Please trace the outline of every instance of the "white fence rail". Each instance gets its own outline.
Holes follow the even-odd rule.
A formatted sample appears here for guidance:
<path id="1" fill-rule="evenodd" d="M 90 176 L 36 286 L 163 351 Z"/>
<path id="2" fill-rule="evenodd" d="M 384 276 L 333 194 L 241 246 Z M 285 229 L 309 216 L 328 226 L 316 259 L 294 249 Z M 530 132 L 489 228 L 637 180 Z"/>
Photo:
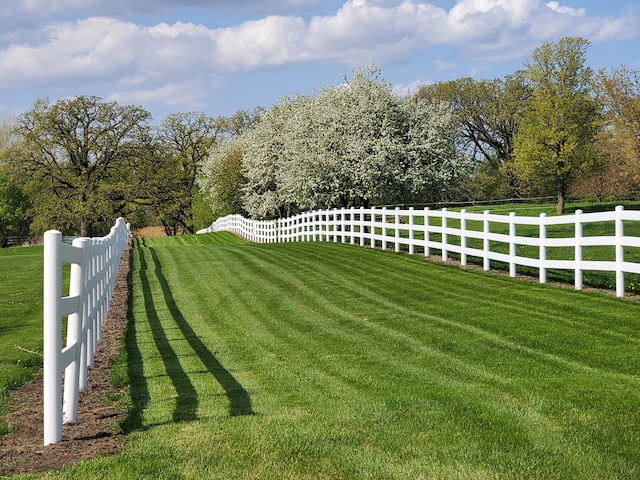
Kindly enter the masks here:
<path id="1" fill-rule="evenodd" d="M 625 224 L 640 222 L 640 211 L 628 210 L 619 205 L 614 211 L 587 213 L 577 210 L 575 214 L 549 217 L 544 213 L 536 217 L 492 214 L 488 211 L 478 212 L 418 209 L 357 208 L 309 211 L 284 219 L 264 221 L 249 220 L 239 215 L 231 215 L 218 219 L 209 227 L 198 232 L 230 231 L 255 242 L 332 241 L 386 249 L 392 246 L 395 251 L 407 250 L 409 254 L 422 253 L 426 256 L 439 249 L 443 261 L 447 261 L 451 253 L 457 254 L 463 266 L 467 265 L 469 257 L 481 258 L 484 270 L 490 270 L 492 261 L 508 263 L 510 275 L 515 277 L 517 266 L 537 268 L 540 282 L 546 283 L 548 270 L 574 270 L 575 289 L 583 289 L 583 271 L 615 272 L 616 296 L 623 297 L 625 290 L 625 273 L 640 274 L 640 263 L 625 260 L 625 250 L 640 249 L 640 237 L 625 236 Z M 594 247 L 607 251 L 607 258 L 592 259 L 588 252 Z"/>
<path id="2" fill-rule="evenodd" d="M 99 238 L 76 238 L 71 245 L 64 244 L 61 232 L 53 230 L 47 231 L 44 236 L 44 382 L 44 445 L 62 441 L 62 424 L 77 422 L 78 408 L 78 394 L 87 386 L 87 367 L 92 365 L 113 290 L 121 254 L 126 247 L 130 234 L 128 225 L 120 217 L 107 236 Z M 71 264 L 68 296 L 63 296 L 62 267 L 65 262 Z M 66 346 L 62 348 L 62 317 L 67 317 Z M 64 396 L 62 375 L 64 369 Z"/>

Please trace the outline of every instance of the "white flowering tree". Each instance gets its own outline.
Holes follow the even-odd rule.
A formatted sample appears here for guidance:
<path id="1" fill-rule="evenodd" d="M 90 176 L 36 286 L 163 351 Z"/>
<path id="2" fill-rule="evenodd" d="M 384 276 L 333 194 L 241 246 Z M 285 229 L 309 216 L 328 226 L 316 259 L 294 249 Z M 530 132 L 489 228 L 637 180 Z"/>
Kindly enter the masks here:
<path id="1" fill-rule="evenodd" d="M 448 105 L 415 98 L 405 100 L 394 94 L 390 85 L 381 79 L 378 68 L 370 67 L 355 71 L 352 79 L 332 88 L 326 87 L 312 95 L 288 97 L 264 112 L 260 122 L 254 129 L 233 140 L 242 150 L 244 208 L 252 217 L 262 218 L 286 215 L 299 210 L 408 202 L 422 202 L 439 200 L 446 189 L 468 170 L 464 161 L 455 148 L 458 131 Z M 214 152 L 209 162 L 221 161 Z"/>
<path id="2" fill-rule="evenodd" d="M 473 168 L 473 159 L 464 156 L 456 146 L 459 139 L 459 130 L 455 127 L 456 123 L 455 115 L 447 103 L 437 101 L 433 102 L 415 98 L 403 102 L 404 117 L 407 128 L 404 133 L 403 158 L 401 165 L 401 191 L 399 195 L 400 200 L 407 203 L 433 202 L 443 200 L 446 195 L 457 183 L 471 175 Z"/>
<path id="3" fill-rule="evenodd" d="M 253 218 L 262 218 L 284 216 L 290 213 L 290 197 L 282 185 L 281 176 L 288 169 L 287 160 L 284 153 L 289 134 L 288 131 L 289 119 L 291 115 L 293 102 L 285 97 L 276 105 L 265 111 L 258 125 L 253 129 L 240 136 L 236 141 L 240 143 L 243 153 L 243 171 L 246 181 L 243 187 L 244 199 L 244 208 Z"/>

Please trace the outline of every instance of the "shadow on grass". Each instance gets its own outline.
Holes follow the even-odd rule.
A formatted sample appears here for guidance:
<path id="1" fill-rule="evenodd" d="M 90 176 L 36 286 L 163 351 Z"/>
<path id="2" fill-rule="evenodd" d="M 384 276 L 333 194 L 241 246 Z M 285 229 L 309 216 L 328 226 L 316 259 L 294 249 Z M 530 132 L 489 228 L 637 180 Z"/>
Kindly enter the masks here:
<path id="1" fill-rule="evenodd" d="M 151 292 L 148 266 L 144 250 L 150 253 L 154 266 L 155 276 L 162 290 L 165 304 L 183 336 L 193 350 L 198 356 L 206 368 L 222 386 L 228 399 L 230 416 L 253 415 L 251 400 L 247 392 L 233 376 L 220 363 L 196 334 L 177 306 L 155 250 L 145 246 L 143 239 L 142 247 L 138 249 L 140 256 L 140 277 L 146 313 L 154 342 L 161 356 L 167 373 L 177 393 L 176 407 L 173 413 L 173 419 L 176 423 L 197 419 L 198 396 L 197 392 L 188 375 L 181 367 L 177 354 L 171 346 L 161 325 Z M 126 340 L 130 368 L 129 377 L 131 381 L 133 408 L 125 424 L 128 431 L 142 428 L 142 412 L 149 401 L 148 387 L 142 371 L 142 356 L 136 344 L 135 322 L 130 322 Z"/>

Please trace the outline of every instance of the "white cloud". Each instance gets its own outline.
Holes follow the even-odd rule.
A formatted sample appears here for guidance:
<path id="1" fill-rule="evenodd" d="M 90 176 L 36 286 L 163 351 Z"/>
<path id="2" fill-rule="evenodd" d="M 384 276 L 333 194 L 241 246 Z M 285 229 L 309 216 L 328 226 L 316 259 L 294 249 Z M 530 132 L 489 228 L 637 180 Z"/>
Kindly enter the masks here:
<path id="1" fill-rule="evenodd" d="M 260 20 L 247 22 L 237 27 L 224 29 L 211 32 L 213 40 L 213 62 L 226 70 L 242 70 L 281 65 L 299 61 L 311 59 L 299 45 L 304 44 L 307 28 L 302 18 L 270 16 Z"/>
<path id="2" fill-rule="evenodd" d="M 417 93 L 421 86 L 425 85 L 427 82 L 418 79 L 411 82 L 407 85 L 401 84 L 397 84 L 393 86 L 393 92 L 401 97 L 406 97 L 413 94 Z"/>
<path id="3" fill-rule="evenodd" d="M 459 63 L 453 62 L 448 62 L 441 59 L 434 59 L 432 63 L 434 64 L 439 71 L 443 71 L 450 70 L 457 67 Z"/>
<path id="4" fill-rule="evenodd" d="M 348 69 L 372 63 L 385 67 L 445 46 L 449 57 L 438 51 L 434 59 L 425 60 L 425 66 L 433 65 L 434 71 L 453 71 L 468 62 L 467 71 L 494 63 L 525 58 L 541 42 L 564 36 L 582 36 L 593 41 L 607 41 L 634 38 L 640 30 L 640 22 L 632 10 L 618 17 L 596 17 L 554 1 L 530 0 L 459 0 L 449 9 L 441 7 L 444 3 L 427 0 L 349 0 L 331 11 L 305 17 L 301 15 L 249 15 L 250 19 L 226 28 L 218 28 L 195 22 L 171 22 L 144 25 L 117 17 L 124 12 L 130 14 L 158 13 L 173 8 L 201 7 L 209 12 L 226 8 L 255 11 L 260 8 L 282 11 L 286 7 L 298 12 L 323 3 L 318 0 L 238 0 L 234 2 L 219 0 L 20 0 L 16 9 L 0 8 L 0 88 L 9 89 L 19 85 L 64 85 L 69 88 L 107 86 L 120 99 L 180 101 L 192 104 L 202 100 L 194 90 L 212 88 L 225 77 L 234 73 L 307 63 L 342 63 Z M 71 12 L 86 12 L 88 16 L 70 20 Z M 192 90 L 181 94 L 180 87 Z"/>
<path id="5" fill-rule="evenodd" d="M 204 82 L 200 80 L 186 79 L 188 80 L 165 83 L 156 86 L 145 84 L 148 88 L 119 89 L 111 94 L 108 99 L 124 104 L 147 105 L 153 103 L 163 103 L 171 108 L 183 111 L 191 111 L 204 110 L 206 106 L 207 93 L 220 87 L 224 83 L 220 81 Z"/>
<path id="6" fill-rule="evenodd" d="M 560 5 L 559 1 L 551 1 L 546 4 L 546 7 L 553 11 L 561 14 L 565 14 L 573 16 L 583 16 L 587 13 L 585 8 L 576 9 L 566 6 Z"/>
<path id="7" fill-rule="evenodd" d="M 411 0 L 401 2 L 349 0 L 333 14 L 313 17 L 307 21 L 297 16 L 269 16 L 220 30 L 190 23 L 158 24 L 150 27 L 104 17 L 93 17 L 78 21 L 48 25 L 43 31 L 43 36 L 33 43 L 14 43 L 0 51 L 3 67 L 0 73 L 0 85 L 9 85 L 17 81 L 37 81 L 41 79 L 100 79 L 107 75 L 120 75 L 126 71 L 129 78 L 167 77 L 193 69 L 212 72 L 233 72 L 314 61 L 340 61 L 351 67 L 374 62 L 381 64 L 400 61 L 416 53 L 444 44 L 454 47 L 458 55 L 478 57 L 488 61 L 516 58 L 535 44 L 558 35 L 578 34 L 599 40 L 637 34 L 638 26 L 624 19 L 579 17 L 583 11 L 562 6 L 557 2 L 549 2 L 541 9 L 538 0 L 460 0 L 448 11 L 428 3 Z M 23 8 L 43 7 L 43 0 L 22 0 Z M 79 0 L 62 0 L 48 3 L 59 8 L 75 5 Z M 443 60 L 437 68 L 446 67 L 449 62 Z M 107 3 L 94 1 L 95 6 Z"/>

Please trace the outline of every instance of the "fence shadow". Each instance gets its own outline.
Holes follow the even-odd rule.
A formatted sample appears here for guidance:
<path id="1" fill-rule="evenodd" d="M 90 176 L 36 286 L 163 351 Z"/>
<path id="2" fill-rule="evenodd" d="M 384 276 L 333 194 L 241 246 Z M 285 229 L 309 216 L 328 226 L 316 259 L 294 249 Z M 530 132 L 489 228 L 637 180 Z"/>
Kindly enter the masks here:
<path id="1" fill-rule="evenodd" d="M 147 382 L 143 372 L 143 363 L 142 356 L 137 343 L 136 325 L 133 319 L 131 289 L 132 282 L 133 262 L 133 258 L 130 259 L 130 268 L 128 280 L 129 290 L 127 321 L 127 326 L 124 339 L 127 358 L 127 372 L 130 384 L 130 393 L 132 402 L 132 406 L 129 410 L 127 417 L 122 423 L 122 427 L 125 433 L 143 429 L 142 412 L 148 404 L 150 399 Z M 129 254 L 133 257 L 133 247 Z"/>
<path id="2" fill-rule="evenodd" d="M 229 402 L 229 416 L 254 415 L 251 400 L 247 392 L 231 373 L 227 371 L 200 339 L 178 308 L 167 281 L 163 273 L 161 264 L 155 250 L 150 247 L 148 248 L 155 266 L 155 273 L 164 295 L 165 303 L 184 337 L 210 373 L 215 377 L 224 390 Z"/>
<path id="3" fill-rule="evenodd" d="M 173 415 L 173 422 L 183 422 L 197 419 L 198 395 L 188 375 L 181 367 L 177 354 L 171 345 L 161 324 L 151 291 L 150 266 L 144 252 L 150 252 L 156 278 L 161 288 L 166 306 L 182 335 L 210 373 L 223 388 L 229 403 L 229 416 L 254 415 L 251 399 L 240 383 L 227 371 L 195 333 L 177 306 L 155 250 L 146 246 L 143 238 L 137 241 L 137 251 L 140 256 L 140 278 L 147 320 L 156 346 L 161 356 L 167 373 L 177 393 L 176 405 Z M 132 407 L 127 418 L 123 423 L 123 429 L 127 432 L 144 429 L 142 413 L 150 401 L 147 381 L 142 372 L 143 359 L 137 343 L 135 322 L 131 321 L 126 333 L 125 341 L 128 358 L 128 371 L 131 387 Z"/>
<path id="4" fill-rule="evenodd" d="M 144 252 L 148 249 L 143 246 L 137 250 L 140 256 L 140 276 L 146 316 L 152 335 L 153 340 L 162 359 L 166 371 L 175 389 L 177 395 L 173 418 L 173 422 L 183 422 L 197 419 L 198 395 L 189 377 L 180 364 L 178 356 L 171 345 L 161 324 L 151 290 L 149 274 L 149 266 Z M 126 339 L 129 347 L 129 362 L 131 366 L 137 366 L 135 377 L 130 376 L 132 387 L 132 398 L 134 406 L 130 421 L 126 423 L 131 427 L 142 427 L 142 411 L 149 402 L 149 396 L 147 384 L 142 371 L 143 360 L 136 344 L 135 331 L 135 322 L 130 322 L 131 338 Z M 175 311 L 171 311 L 172 315 L 176 317 Z"/>

